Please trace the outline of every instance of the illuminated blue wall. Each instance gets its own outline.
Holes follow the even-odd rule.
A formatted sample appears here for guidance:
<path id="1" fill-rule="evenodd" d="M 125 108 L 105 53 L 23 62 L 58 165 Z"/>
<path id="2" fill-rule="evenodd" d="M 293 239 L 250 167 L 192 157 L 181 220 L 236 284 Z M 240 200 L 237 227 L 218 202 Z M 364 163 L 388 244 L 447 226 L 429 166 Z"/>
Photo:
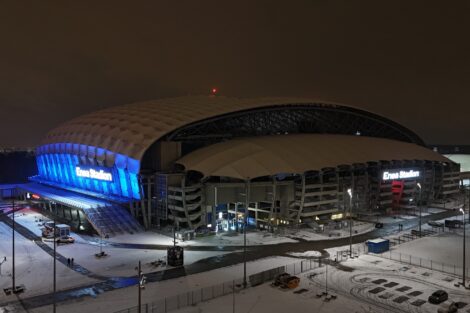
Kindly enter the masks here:
<path id="1" fill-rule="evenodd" d="M 75 170 L 76 166 L 84 166 L 93 167 L 93 164 L 83 164 L 80 160 L 80 156 L 72 153 L 59 153 L 41 153 L 36 156 L 36 160 L 38 168 L 38 175 L 40 180 L 44 180 L 63 185 L 81 189 L 107 195 L 127 198 L 140 199 L 140 187 L 138 177 L 139 161 L 117 154 L 114 155 L 116 160 L 113 166 L 105 168 L 113 175 L 113 181 L 106 181 L 89 178 L 78 177 Z"/>

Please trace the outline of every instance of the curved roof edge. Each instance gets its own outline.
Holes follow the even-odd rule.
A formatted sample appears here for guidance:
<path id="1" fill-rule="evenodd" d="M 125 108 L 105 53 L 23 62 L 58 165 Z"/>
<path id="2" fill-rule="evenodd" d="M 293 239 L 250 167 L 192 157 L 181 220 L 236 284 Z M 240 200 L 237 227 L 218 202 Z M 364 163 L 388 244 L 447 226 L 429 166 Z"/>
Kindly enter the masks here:
<path id="1" fill-rule="evenodd" d="M 361 114 L 386 124 L 413 139 L 413 141 L 422 144 L 421 138 L 409 129 L 393 121 L 379 115 L 360 109 L 335 103 L 299 98 L 251 98 L 247 99 L 229 98 L 217 96 L 189 96 L 140 102 L 108 108 L 75 118 L 50 131 L 43 140 L 42 145 L 37 149 L 37 153 L 45 153 L 51 149 L 42 147 L 58 147 L 63 146 L 55 144 L 79 144 L 103 149 L 135 159 L 140 160 L 147 149 L 156 141 L 172 132 L 185 126 L 222 115 L 268 107 L 279 106 L 299 105 L 347 110 L 351 113 Z"/>
<path id="2" fill-rule="evenodd" d="M 218 143 L 195 151 L 179 159 L 176 163 L 183 165 L 187 171 L 191 170 L 201 172 L 205 177 L 214 176 L 222 176 L 245 180 L 265 176 L 271 176 L 282 173 L 301 174 L 308 171 L 331 167 L 336 167 L 340 165 L 351 165 L 355 163 L 364 163 L 373 161 L 414 160 L 445 162 L 453 163 L 449 159 L 427 148 L 414 144 L 381 138 L 358 136 L 318 134 L 294 134 L 288 135 L 242 138 Z"/>

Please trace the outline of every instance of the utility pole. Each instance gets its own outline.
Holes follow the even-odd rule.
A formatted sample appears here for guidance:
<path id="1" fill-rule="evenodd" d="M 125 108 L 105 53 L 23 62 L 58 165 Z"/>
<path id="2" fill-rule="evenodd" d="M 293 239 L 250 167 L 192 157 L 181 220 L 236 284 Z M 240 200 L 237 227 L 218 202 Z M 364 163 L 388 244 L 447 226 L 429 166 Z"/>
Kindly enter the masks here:
<path id="1" fill-rule="evenodd" d="M 328 262 L 326 258 L 325 260 L 326 271 L 325 274 L 325 296 L 329 295 L 328 294 Z"/>
<path id="2" fill-rule="evenodd" d="M 232 288 L 233 295 L 232 300 L 232 313 L 235 313 L 235 282 L 233 279 Z"/>
<path id="3" fill-rule="evenodd" d="M 56 218 L 54 213 L 53 218 L 53 313 L 56 313 Z"/>
<path id="4" fill-rule="evenodd" d="M 420 183 L 418 181 L 417 186 L 419 189 L 419 223 L 419 237 L 422 237 L 421 229 L 422 223 L 422 187 Z"/>
<path id="5" fill-rule="evenodd" d="M 102 255 L 102 248 L 103 240 L 102 231 L 100 231 L 100 255 Z"/>
<path id="6" fill-rule="evenodd" d="M 142 270 L 141 269 L 141 262 L 139 259 L 138 268 L 138 313 L 140 313 L 143 311 L 141 310 L 142 304 L 142 289 L 144 289 L 145 288 L 146 278 L 143 274 Z"/>
<path id="7" fill-rule="evenodd" d="M 470 225 L 470 186 L 467 186 L 466 191 L 467 189 L 467 196 L 466 200 L 467 198 L 468 214 L 468 222 Z"/>
<path id="8" fill-rule="evenodd" d="M 244 230 L 243 228 L 244 236 L 244 257 L 243 255 L 244 263 L 244 264 L 243 287 L 246 288 L 247 286 L 247 281 L 246 260 L 246 237 L 247 221 L 249 213 L 249 208 L 248 210 L 249 205 L 250 181 L 248 178 L 246 181 L 245 203 L 244 226 Z"/>
<path id="9" fill-rule="evenodd" d="M 15 277 L 15 200 L 13 195 L 12 206 L 12 292 L 14 293 L 16 292 Z"/>
<path id="10" fill-rule="evenodd" d="M 462 277 L 462 284 L 465 288 L 466 286 L 465 280 L 466 268 L 466 241 L 465 222 L 465 210 L 461 208 L 460 211 L 462 213 L 463 229 L 463 250 Z"/>
<path id="11" fill-rule="evenodd" d="M 138 268 L 138 277 L 139 281 L 138 282 L 138 313 L 141 313 L 141 278 L 142 274 L 141 269 L 141 262 L 139 259 Z"/>
<path id="12" fill-rule="evenodd" d="M 350 198 L 349 209 L 349 221 L 350 239 L 350 246 L 349 253 L 351 259 L 352 257 L 352 202 L 353 192 L 351 188 L 350 188 L 347 190 Z"/>

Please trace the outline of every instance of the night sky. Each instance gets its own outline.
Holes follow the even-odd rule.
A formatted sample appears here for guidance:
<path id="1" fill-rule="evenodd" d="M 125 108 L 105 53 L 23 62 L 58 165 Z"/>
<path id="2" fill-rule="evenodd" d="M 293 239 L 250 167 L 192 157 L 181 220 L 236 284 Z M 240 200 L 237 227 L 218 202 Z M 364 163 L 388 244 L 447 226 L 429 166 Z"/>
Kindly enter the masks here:
<path id="1" fill-rule="evenodd" d="M 212 86 L 218 86 L 221 95 L 240 97 L 273 96 L 293 96 L 334 101 L 370 110 L 388 117 L 414 130 L 429 143 L 454 144 L 470 144 L 470 1 L 329 1 L 325 0 L 287 1 L 154 1 L 48 1 L 0 1 L 0 147 L 18 147 L 35 146 L 47 131 L 70 118 L 104 107 L 143 100 L 193 94 L 208 94 Z"/>

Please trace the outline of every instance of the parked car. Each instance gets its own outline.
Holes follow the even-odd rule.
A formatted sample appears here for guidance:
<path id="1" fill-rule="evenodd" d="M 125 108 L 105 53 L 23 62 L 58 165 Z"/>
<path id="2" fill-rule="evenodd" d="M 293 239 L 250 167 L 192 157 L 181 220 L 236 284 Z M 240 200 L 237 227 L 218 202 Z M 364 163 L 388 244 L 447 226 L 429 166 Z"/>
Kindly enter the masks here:
<path id="1" fill-rule="evenodd" d="M 439 304 L 447 300 L 448 298 L 448 294 L 446 291 L 442 290 L 438 290 L 433 293 L 433 294 L 429 296 L 428 301 L 433 304 Z"/>
<path id="2" fill-rule="evenodd" d="M 384 224 L 379 222 L 375 224 L 375 228 L 383 228 Z"/>

